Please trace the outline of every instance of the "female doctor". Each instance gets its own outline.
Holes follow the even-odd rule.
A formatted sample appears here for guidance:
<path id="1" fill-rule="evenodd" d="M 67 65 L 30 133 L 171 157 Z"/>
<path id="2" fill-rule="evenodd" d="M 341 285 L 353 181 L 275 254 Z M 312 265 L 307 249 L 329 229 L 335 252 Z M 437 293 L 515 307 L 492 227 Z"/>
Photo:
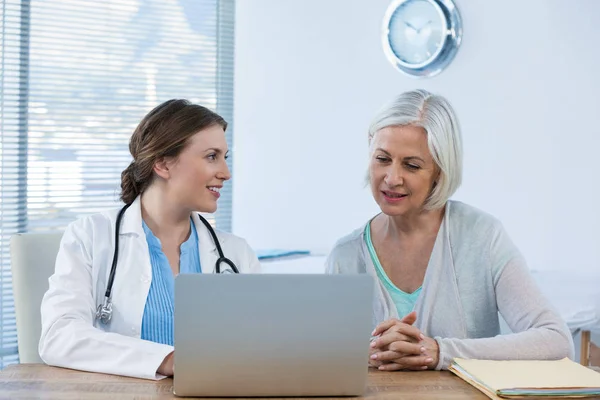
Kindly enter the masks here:
<path id="1" fill-rule="evenodd" d="M 160 105 L 145 116 L 132 135 L 129 148 L 134 161 L 122 172 L 121 198 L 126 205 L 118 224 L 119 209 L 85 217 L 70 224 L 64 234 L 57 257 L 55 271 L 41 305 L 42 329 L 39 347 L 40 356 L 47 364 L 74 369 L 150 379 L 173 375 L 173 331 L 174 277 L 179 273 L 215 273 L 233 269 L 227 263 L 216 266 L 219 257 L 219 248 L 207 227 L 196 212 L 215 212 L 220 190 L 230 174 L 226 161 L 228 150 L 224 132 L 227 124 L 219 115 L 203 107 L 184 100 L 170 100 Z M 240 272 L 258 273 L 261 265 L 245 240 L 219 231 L 216 236 L 224 254 Z M 107 293 L 114 258 L 116 259 L 112 289 Z"/>

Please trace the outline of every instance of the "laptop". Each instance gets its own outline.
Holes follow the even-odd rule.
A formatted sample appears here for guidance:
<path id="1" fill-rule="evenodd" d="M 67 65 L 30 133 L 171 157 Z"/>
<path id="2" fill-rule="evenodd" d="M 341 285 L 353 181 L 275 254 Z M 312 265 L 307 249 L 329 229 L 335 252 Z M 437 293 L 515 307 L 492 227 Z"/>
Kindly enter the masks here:
<path id="1" fill-rule="evenodd" d="M 369 342 L 372 325 L 373 278 L 365 274 L 347 275 L 239 274 L 179 274 L 175 281 L 175 315 L 174 319 L 175 359 L 174 394 L 178 396 L 212 397 L 357 396 L 364 394 L 367 379 Z"/>

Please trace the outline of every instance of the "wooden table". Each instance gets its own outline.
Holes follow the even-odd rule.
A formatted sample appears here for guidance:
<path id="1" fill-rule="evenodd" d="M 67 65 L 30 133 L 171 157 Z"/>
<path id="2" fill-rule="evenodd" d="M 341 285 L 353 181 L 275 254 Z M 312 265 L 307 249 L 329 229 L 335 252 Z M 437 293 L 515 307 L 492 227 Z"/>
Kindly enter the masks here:
<path id="1" fill-rule="evenodd" d="M 22 364 L 18 365 L 10 365 L 0 372 L 0 399 L 29 399 L 33 398 L 54 399 L 141 399 L 178 399 L 172 393 L 172 380 L 152 381 L 108 375 L 82 372 L 46 366 L 39 364 Z M 413 400 L 428 399 L 488 399 L 482 393 L 449 372 L 426 371 L 418 372 L 383 372 L 371 369 L 368 378 L 368 388 L 365 398 L 372 399 L 409 399 Z"/>

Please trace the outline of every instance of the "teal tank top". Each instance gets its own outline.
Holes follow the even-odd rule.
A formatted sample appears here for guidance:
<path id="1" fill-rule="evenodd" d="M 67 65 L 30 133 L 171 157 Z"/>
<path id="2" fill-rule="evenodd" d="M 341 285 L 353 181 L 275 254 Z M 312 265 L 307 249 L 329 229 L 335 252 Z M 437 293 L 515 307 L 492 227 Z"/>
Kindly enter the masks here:
<path id="1" fill-rule="evenodd" d="M 401 318 L 413 311 L 416 302 L 422 288 L 422 286 L 410 294 L 403 291 L 393 284 L 385 272 L 379 260 L 372 242 L 370 228 L 371 223 L 369 222 L 365 228 L 364 234 L 366 243 L 378 277 L 390 295 L 396 307 L 399 317 Z"/>

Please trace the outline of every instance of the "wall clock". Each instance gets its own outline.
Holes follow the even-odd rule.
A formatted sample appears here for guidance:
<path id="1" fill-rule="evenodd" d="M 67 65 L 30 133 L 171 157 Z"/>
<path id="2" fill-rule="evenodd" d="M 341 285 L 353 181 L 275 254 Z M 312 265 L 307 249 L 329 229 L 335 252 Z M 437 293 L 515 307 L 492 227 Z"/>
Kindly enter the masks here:
<path id="1" fill-rule="evenodd" d="M 387 9 L 383 23 L 383 45 L 385 54 L 391 63 L 400 71 L 414 77 L 429 77 L 439 74 L 453 59 L 460 45 L 462 34 L 462 25 L 460 15 L 457 8 L 452 0 L 394 0 Z"/>

